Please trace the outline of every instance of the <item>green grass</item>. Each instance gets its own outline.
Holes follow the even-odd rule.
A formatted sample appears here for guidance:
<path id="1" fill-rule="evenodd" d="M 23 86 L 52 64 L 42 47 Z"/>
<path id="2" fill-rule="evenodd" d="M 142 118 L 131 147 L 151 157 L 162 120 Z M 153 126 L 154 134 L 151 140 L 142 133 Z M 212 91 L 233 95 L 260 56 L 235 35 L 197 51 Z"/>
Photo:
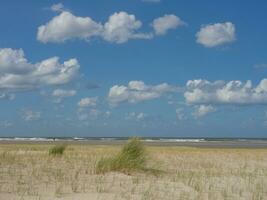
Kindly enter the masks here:
<path id="1" fill-rule="evenodd" d="M 110 171 L 117 171 L 129 174 L 136 171 L 149 172 L 156 174 L 160 170 L 152 169 L 146 167 L 148 158 L 146 152 L 145 153 L 145 148 L 140 139 L 135 137 L 135 138 L 130 139 L 126 145 L 124 145 L 120 153 L 113 157 L 107 158 L 103 158 L 97 163 L 96 170 L 97 173 L 104 173 Z"/>
<path id="2" fill-rule="evenodd" d="M 49 151 L 49 155 L 63 155 L 64 152 L 66 148 L 66 145 L 62 144 L 58 145 L 56 145 L 50 148 Z"/>
<path id="3" fill-rule="evenodd" d="M 109 158 L 102 158 L 97 164 L 97 165 L 96 169 L 97 173 L 101 173 L 109 171 L 120 171 L 125 173 L 129 173 L 133 171 L 141 170 L 145 168 L 146 161 L 145 150 L 143 145 L 139 139 L 137 138 L 133 138 L 129 140 L 129 141 L 122 149 L 120 153 L 113 157 Z"/>

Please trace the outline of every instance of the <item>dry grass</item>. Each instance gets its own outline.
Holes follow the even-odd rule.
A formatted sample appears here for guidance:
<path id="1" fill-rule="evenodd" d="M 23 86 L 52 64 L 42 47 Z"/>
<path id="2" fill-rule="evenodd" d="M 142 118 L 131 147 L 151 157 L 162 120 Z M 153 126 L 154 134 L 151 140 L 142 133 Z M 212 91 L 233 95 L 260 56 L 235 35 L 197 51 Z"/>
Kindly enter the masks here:
<path id="1" fill-rule="evenodd" d="M 43 144 L 20 144 L 0 144 L 0 200 L 15 199 L 34 199 L 38 200 L 51 199 L 73 199 L 77 200 L 90 199 L 112 199 L 116 200 L 121 199 L 136 199 L 140 200 L 159 199 L 193 199 L 202 200 L 210 199 L 218 200 L 222 199 L 237 200 L 267 200 L 267 149 L 207 149 L 172 147 L 147 147 L 147 153 L 151 159 L 148 161 L 147 165 L 154 168 L 162 169 L 166 172 L 157 176 L 139 172 L 131 174 L 131 176 L 116 172 L 111 172 L 103 174 L 96 174 L 96 168 L 97 164 L 102 157 L 110 157 L 118 154 L 120 150 L 121 146 L 69 145 L 62 156 L 58 157 L 49 156 L 48 151 L 52 146 Z"/>

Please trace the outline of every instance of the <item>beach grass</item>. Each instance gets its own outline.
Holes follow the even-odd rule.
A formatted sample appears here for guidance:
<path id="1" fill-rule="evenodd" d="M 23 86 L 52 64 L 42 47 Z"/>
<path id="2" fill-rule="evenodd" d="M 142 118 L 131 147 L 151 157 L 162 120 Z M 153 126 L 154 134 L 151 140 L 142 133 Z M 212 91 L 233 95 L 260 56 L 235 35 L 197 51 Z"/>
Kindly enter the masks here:
<path id="1" fill-rule="evenodd" d="M 76 199 L 80 200 L 95 199 L 134 199 L 139 200 L 165 199 L 169 200 L 178 199 L 184 200 L 189 199 L 203 200 L 210 199 L 222 200 L 226 199 L 235 200 L 267 200 L 267 149 L 235 149 L 201 148 L 162 146 L 151 146 L 145 147 L 145 160 L 138 161 L 138 169 L 140 166 L 165 171 L 157 176 L 142 170 L 133 170 L 130 174 L 120 170 L 109 170 L 104 173 L 97 173 L 97 169 L 99 164 L 103 158 L 118 158 L 120 154 L 125 151 L 122 145 L 101 145 L 69 144 L 61 156 L 51 156 L 47 152 L 56 145 L 52 143 L 34 144 L 36 143 L 26 144 L 15 143 L 13 144 L 0 144 L 0 200 L 13 199 Z"/>
<path id="2" fill-rule="evenodd" d="M 98 163 L 96 167 L 96 172 L 99 173 L 103 173 L 111 171 L 115 171 L 122 172 L 128 174 L 138 171 L 145 171 L 146 167 L 147 157 L 146 155 L 144 146 L 139 138 L 131 138 L 128 143 L 124 145 L 121 151 L 116 155 L 112 157 L 104 158 L 101 159 Z"/>
<path id="3" fill-rule="evenodd" d="M 49 150 L 49 155 L 63 155 L 64 152 L 66 148 L 66 145 L 64 144 L 57 144 L 59 145 L 52 146 Z"/>

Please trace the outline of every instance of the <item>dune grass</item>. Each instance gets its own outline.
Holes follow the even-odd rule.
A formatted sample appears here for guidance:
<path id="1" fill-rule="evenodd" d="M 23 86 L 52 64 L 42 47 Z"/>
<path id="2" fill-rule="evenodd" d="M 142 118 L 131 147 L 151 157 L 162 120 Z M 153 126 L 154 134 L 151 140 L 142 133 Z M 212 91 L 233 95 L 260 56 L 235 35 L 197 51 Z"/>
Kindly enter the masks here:
<path id="1" fill-rule="evenodd" d="M 62 144 L 58 144 L 60 145 L 56 145 L 50 148 L 49 151 L 49 155 L 63 155 L 64 152 L 66 148 L 66 145 Z"/>
<path id="2" fill-rule="evenodd" d="M 130 174 L 134 172 L 147 172 L 155 174 L 160 173 L 160 170 L 153 168 L 151 168 L 147 167 L 148 156 L 146 153 L 145 148 L 143 144 L 139 138 L 135 137 L 131 139 L 130 139 L 127 144 L 125 144 L 120 152 L 116 155 L 112 157 L 104 158 L 101 159 L 97 164 L 96 169 L 96 173 L 103 173 L 111 171 L 115 171 L 122 172 L 128 174 Z"/>
<path id="3" fill-rule="evenodd" d="M 144 149 L 145 161 L 143 167 L 136 173 L 130 171 L 130 175 L 116 171 L 111 171 L 107 173 L 96 173 L 97 166 L 101 158 L 114 158 L 122 152 L 121 145 L 92 145 L 77 143 L 68 144 L 68 148 L 63 154 L 56 159 L 48 154 L 48 150 L 55 145 L 47 143 L 42 144 L 38 144 L 0 144 L 0 200 L 6 200 L 8 199 L 19 200 L 25 199 L 30 200 L 51 200 L 74 199 L 85 200 L 89 199 L 122 200 L 132 199 L 133 200 L 151 200 L 158 199 L 171 200 L 175 199 L 188 200 L 204 200 L 208 199 L 225 200 L 267 200 L 267 149 L 228 149 L 179 147 L 145 146 Z M 166 172 L 157 176 L 153 176 L 147 173 L 145 169 L 155 165 L 157 164 L 156 169 L 160 169 Z"/>

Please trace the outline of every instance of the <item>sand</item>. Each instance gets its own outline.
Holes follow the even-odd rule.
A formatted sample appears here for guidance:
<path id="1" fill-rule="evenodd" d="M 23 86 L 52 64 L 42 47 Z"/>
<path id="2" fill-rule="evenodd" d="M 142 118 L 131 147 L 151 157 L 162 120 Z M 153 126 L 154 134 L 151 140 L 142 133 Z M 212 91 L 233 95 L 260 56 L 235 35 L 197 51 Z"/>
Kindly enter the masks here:
<path id="1" fill-rule="evenodd" d="M 195 142 L 189 141 L 178 142 L 174 142 L 164 141 L 165 142 L 155 140 L 151 141 L 143 141 L 144 144 L 150 146 L 167 146 L 188 147 L 210 148 L 253 148 L 251 149 L 260 148 L 267 148 L 267 140 L 255 140 L 252 139 L 248 140 L 229 140 L 223 141 L 219 140 Z M 61 144 L 61 143 L 73 145 L 121 145 L 125 144 L 128 140 L 92 140 L 87 140 L 82 141 L 76 140 L 71 140 L 49 141 L 39 141 L 7 140 L 0 140 L 0 145 L 3 144 L 40 144 L 44 145 L 44 144 L 48 145 L 53 144 Z"/>
<path id="2" fill-rule="evenodd" d="M 129 175 L 117 172 L 111 172 L 104 174 L 95 174 L 96 163 L 102 158 L 116 154 L 120 149 L 123 141 L 109 142 L 68 142 L 68 146 L 63 156 L 48 156 L 48 149 L 56 143 L 44 142 L 2 142 L 0 144 L 0 200 L 34 199 L 38 200 L 65 199 L 86 200 L 103 199 L 107 200 L 128 199 L 138 200 L 153 199 L 165 199 L 170 200 L 177 199 L 215 199 L 252 200 L 267 199 L 267 148 L 261 143 L 241 145 L 221 142 L 215 144 L 211 142 L 204 144 L 190 143 L 184 148 L 185 143 L 166 143 L 162 144 L 156 143 L 149 143 L 146 148 L 149 159 L 149 166 L 162 170 L 157 176 L 149 174 L 138 172 Z"/>

